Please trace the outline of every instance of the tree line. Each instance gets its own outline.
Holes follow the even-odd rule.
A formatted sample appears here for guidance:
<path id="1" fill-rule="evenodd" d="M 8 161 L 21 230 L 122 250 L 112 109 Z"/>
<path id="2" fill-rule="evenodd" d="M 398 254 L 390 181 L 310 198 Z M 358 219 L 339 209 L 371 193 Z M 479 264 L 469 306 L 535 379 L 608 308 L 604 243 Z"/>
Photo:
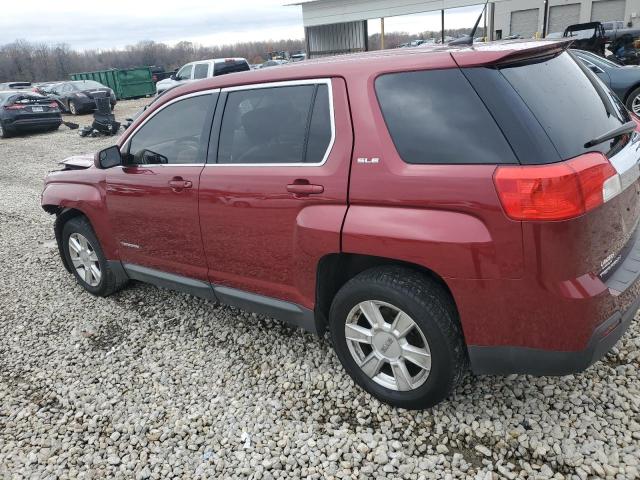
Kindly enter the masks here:
<path id="1" fill-rule="evenodd" d="M 78 51 L 65 44 L 50 45 L 45 43 L 36 43 L 20 40 L 0 46 L 0 82 L 15 81 L 29 81 L 33 82 L 65 80 L 73 73 L 145 66 L 157 66 L 169 71 L 176 69 L 188 62 L 212 58 L 239 57 L 245 58 L 251 63 L 261 63 L 268 59 L 269 52 L 287 51 L 293 53 L 305 50 L 304 40 L 293 40 L 263 41 L 237 43 L 232 45 L 203 46 L 185 40 L 172 46 L 154 41 L 145 41 L 120 49 L 90 50 Z M 385 34 L 385 48 L 394 48 L 417 38 L 439 38 L 441 33 L 428 31 L 417 35 L 404 32 L 390 32 Z M 375 50 L 380 48 L 380 34 L 374 34 L 369 37 L 369 49 Z M 445 30 L 445 35 L 458 36 L 467 33 L 469 29 Z"/>

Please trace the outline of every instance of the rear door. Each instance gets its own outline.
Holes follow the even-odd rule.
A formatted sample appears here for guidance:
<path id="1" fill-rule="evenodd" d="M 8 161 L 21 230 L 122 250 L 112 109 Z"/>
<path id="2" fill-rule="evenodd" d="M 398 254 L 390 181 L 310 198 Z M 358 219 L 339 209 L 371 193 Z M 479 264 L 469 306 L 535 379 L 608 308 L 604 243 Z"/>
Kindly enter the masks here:
<path id="1" fill-rule="evenodd" d="M 200 210 L 203 239 L 212 283 L 288 301 L 311 308 L 315 298 L 315 278 L 317 263 L 323 254 L 340 251 L 340 228 L 346 211 L 348 178 L 352 138 L 345 83 L 341 80 L 320 79 L 273 83 L 223 89 L 216 114 L 209 151 L 209 162 L 201 175 Z"/>
<path id="2" fill-rule="evenodd" d="M 207 268 L 202 245 L 198 212 L 198 194 L 200 174 L 204 167 L 213 111 L 218 96 L 218 92 L 206 92 L 176 99 L 161 107 L 143 122 L 121 148 L 127 158 L 127 165 L 110 169 L 107 174 L 107 208 L 119 247 L 121 261 L 126 264 L 140 266 L 205 281 Z"/>

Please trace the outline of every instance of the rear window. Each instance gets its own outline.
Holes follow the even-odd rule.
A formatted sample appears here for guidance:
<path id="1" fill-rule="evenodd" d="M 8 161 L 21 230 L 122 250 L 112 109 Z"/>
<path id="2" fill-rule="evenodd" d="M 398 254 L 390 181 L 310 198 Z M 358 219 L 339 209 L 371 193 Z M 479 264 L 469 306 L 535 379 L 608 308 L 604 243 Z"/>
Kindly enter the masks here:
<path id="1" fill-rule="evenodd" d="M 238 72 L 251 70 L 248 64 L 245 60 L 240 61 L 229 60 L 215 63 L 214 68 L 214 75 L 221 75 Z"/>
<path id="2" fill-rule="evenodd" d="M 593 75 L 588 76 L 567 52 L 550 59 L 500 69 L 502 74 L 523 100 L 545 131 L 561 157 L 565 159 L 572 158 L 588 151 L 600 151 L 607 154 L 612 148 L 616 140 L 588 148 L 583 147 L 585 143 L 617 127 L 630 120 L 628 114 L 617 98 Z M 604 98 L 599 94 L 596 85 L 600 87 L 604 93 Z"/>
<path id="3" fill-rule="evenodd" d="M 385 74 L 376 79 L 375 88 L 385 121 L 398 153 L 405 162 L 412 164 L 479 164 L 518 163 L 502 133 L 478 96 L 459 69 L 448 69 Z"/>

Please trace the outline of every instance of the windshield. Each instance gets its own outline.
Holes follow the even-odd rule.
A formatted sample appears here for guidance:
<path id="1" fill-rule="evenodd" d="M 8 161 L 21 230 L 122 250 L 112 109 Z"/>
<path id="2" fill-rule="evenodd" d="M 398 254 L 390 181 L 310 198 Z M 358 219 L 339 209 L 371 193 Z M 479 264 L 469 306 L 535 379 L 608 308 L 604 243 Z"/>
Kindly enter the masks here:
<path id="1" fill-rule="evenodd" d="M 80 81 L 74 81 L 70 83 L 78 90 L 91 89 L 102 88 L 102 89 L 106 88 L 106 87 L 98 82 L 90 80 L 84 80 Z"/>
<path id="2" fill-rule="evenodd" d="M 613 148 L 616 140 L 588 148 L 584 146 L 586 142 L 614 129 L 629 121 L 629 114 L 619 101 L 597 77 L 578 65 L 567 52 L 553 58 L 502 68 L 501 73 L 524 101 L 545 131 L 562 158 L 568 159 L 589 151 L 600 151 L 606 154 Z"/>
<path id="3" fill-rule="evenodd" d="M 592 54 L 588 52 L 581 51 L 577 51 L 576 54 L 590 62 L 599 66 L 607 68 L 621 68 L 621 66 L 609 60 L 599 56 Z"/>

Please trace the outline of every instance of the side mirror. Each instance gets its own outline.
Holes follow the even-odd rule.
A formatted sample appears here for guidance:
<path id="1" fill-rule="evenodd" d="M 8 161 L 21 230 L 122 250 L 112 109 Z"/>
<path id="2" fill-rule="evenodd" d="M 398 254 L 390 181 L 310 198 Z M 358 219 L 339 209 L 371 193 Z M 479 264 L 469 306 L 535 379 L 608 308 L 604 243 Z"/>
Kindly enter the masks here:
<path id="1" fill-rule="evenodd" d="M 176 74 L 172 74 L 170 77 L 170 79 L 176 81 L 174 80 L 179 80 L 179 78 Z"/>
<path id="2" fill-rule="evenodd" d="M 101 151 L 96 154 L 95 161 L 95 165 L 97 168 L 104 169 L 111 168 L 122 164 L 122 156 L 118 146 L 112 146 Z"/>

